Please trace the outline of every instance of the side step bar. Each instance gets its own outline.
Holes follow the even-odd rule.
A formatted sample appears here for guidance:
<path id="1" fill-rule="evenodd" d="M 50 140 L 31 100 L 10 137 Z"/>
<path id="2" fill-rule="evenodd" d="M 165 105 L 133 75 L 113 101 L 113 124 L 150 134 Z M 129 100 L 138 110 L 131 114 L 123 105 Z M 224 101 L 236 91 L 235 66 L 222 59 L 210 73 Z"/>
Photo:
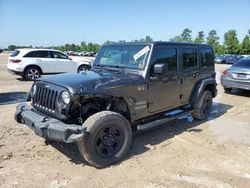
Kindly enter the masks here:
<path id="1" fill-rule="evenodd" d="M 179 112 L 178 112 L 172 115 L 168 115 L 168 114 L 163 116 L 163 118 L 155 120 L 155 121 L 150 122 L 143 124 L 137 125 L 137 130 L 140 131 L 141 131 L 153 128 L 154 127 L 164 124 L 172 120 L 177 119 L 190 114 L 193 110 L 194 109 L 186 109 Z"/>

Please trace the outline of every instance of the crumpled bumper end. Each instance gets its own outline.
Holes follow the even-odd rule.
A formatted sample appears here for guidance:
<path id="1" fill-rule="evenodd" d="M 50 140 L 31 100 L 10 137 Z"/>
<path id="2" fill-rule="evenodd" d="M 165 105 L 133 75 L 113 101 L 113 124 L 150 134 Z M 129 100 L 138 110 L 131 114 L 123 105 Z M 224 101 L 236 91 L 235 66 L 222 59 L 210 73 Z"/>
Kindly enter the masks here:
<path id="1" fill-rule="evenodd" d="M 48 140 L 52 140 L 61 142 L 70 143 L 76 142 L 80 140 L 85 135 L 86 127 L 78 125 L 72 124 L 67 124 L 57 119 L 52 118 L 42 114 L 39 114 L 32 109 L 33 108 L 28 107 L 26 103 L 22 103 L 16 106 L 15 120 L 19 123 L 22 123 L 26 125 L 34 131 L 36 135 L 38 135 Z"/>

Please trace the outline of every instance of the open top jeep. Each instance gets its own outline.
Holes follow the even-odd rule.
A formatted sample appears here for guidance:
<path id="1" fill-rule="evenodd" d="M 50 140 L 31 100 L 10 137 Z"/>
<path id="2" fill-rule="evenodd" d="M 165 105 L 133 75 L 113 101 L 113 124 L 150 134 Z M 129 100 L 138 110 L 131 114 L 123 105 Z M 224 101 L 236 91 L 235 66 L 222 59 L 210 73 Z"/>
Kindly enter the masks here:
<path id="1" fill-rule="evenodd" d="M 76 142 L 82 155 L 87 162 L 96 167 L 104 167 L 122 159 L 129 149 L 132 137 L 132 127 L 142 130 L 150 128 L 190 113 L 197 119 L 204 120 L 209 116 L 212 105 L 212 98 L 217 95 L 214 66 L 214 56 L 212 48 L 208 45 L 202 44 L 165 42 L 151 42 L 149 43 L 127 43 L 104 45 L 100 50 L 90 71 L 85 71 L 78 73 L 69 73 L 44 77 L 35 81 L 29 93 L 28 103 L 22 103 L 17 106 L 15 117 L 16 121 L 25 124 L 34 130 L 36 134 L 46 139 L 69 143 Z M 179 112 L 171 116 L 170 112 L 179 108 Z"/>

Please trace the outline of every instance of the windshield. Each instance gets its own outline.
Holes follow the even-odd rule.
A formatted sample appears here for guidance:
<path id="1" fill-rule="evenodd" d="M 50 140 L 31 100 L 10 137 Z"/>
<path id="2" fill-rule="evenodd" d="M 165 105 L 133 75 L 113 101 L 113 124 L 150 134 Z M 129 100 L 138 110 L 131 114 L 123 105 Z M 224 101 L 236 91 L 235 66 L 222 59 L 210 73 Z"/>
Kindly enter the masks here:
<path id="1" fill-rule="evenodd" d="M 240 60 L 236 63 L 232 66 L 234 67 L 245 67 L 250 68 L 250 59 L 244 59 Z"/>
<path id="2" fill-rule="evenodd" d="M 144 69 L 150 51 L 150 47 L 149 45 L 141 44 L 136 45 L 132 44 L 128 45 L 129 44 L 125 45 L 117 45 L 103 46 L 98 53 L 98 54 L 94 63 L 94 66 L 112 67 L 134 69 L 138 70 L 140 69 Z"/>

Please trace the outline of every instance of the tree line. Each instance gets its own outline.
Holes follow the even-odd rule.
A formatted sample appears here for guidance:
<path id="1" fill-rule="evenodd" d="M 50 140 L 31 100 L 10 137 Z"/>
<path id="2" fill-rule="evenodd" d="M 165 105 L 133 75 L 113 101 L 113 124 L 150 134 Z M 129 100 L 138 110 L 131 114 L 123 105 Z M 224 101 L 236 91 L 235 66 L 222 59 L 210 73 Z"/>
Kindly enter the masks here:
<path id="1" fill-rule="evenodd" d="M 170 39 L 170 41 L 182 42 L 186 42 L 205 43 L 210 44 L 213 48 L 216 54 L 250 54 L 250 39 L 249 41 L 250 35 L 250 28 L 241 42 L 238 40 L 237 35 L 237 31 L 233 29 L 230 30 L 225 33 L 223 37 L 224 41 L 221 45 L 219 41 L 221 39 L 218 35 L 216 30 L 212 30 L 208 32 L 208 36 L 206 38 L 204 32 L 205 31 L 199 31 L 195 39 L 193 41 L 192 36 L 192 32 L 189 28 L 185 28 L 180 35 L 178 35 Z"/>
<path id="2" fill-rule="evenodd" d="M 199 31 L 194 39 L 192 37 L 192 30 L 188 28 L 185 28 L 180 35 L 175 36 L 169 39 L 169 41 L 180 42 L 184 42 L 205 43 L 210 44 L 213 48 L 216 54 L 250 54 L 250 28 L 241 42 L 238 40 L 237 35 L 237 31 L 233 29 L 230 30 L 225 33 L 223 37 L 224 40 L 222 44 L 220 44 L 220 38 L 218 35 L 216 30 L 213 30 L 209 31 L 207 36 L 206 37 L 204 31 Z M 94 43 L 91 42 L 87 43 L 84 41 L 79 44 L 67 44 L 59 46 L 51 46 L 46 48 L 56 49 L 62 51 L 74 51 L 78 52 L 85 51 L 89 51 L 98 52 L 101 46 L 100 44 Z M 152 42 L 153 38 L 149 36 L 144 37 L 146 38 L 142 38 L 138 40 L 134 40 L 130 42 Z M 26 47 L 32 48 L 32 46 L 20 46 L 10 45 L 7 50 L 14 50 L 18 48 L 28 48 Z M 107 44 L 116 43 L 115 41 L 111 41 L 107 40 L 104 44 Z M 120 43 L 126 42 L 125 40 L 116 41 Z M 40 46 L 41 47 L 34 47 L 37 48 L 44 48 Z"/>
<path id="3" fill-rule="evenodd" d="M 4 50 L 7 50 L 12 51 L 19 48 L 43 48 L 54 49 L 62 51 L 66 51 L 83 52 L 81 51 L 90 52 L 98 52 L 101 46 L 100 44 L 94 43 L 91 42 L 87 43 L 84 41 L 82 41 L 79 45 L 77 44 L 67 44 L 59 46 L 51 46 L 47 47 L 39 46 L 33 47 L 32 45 L 28 46 L 23 46 L 9 45 L 7 49 Z M 144 42 L 149 41 L 147 42 L 151 42 L 154 40 L 149 36 L 145 36 L 147 37 L 138 40 L 134 40 L 131 42 Z M 127 42 L 124 40 L 120 40 L 116 42 L 114 41 L 107 40 L 104 44 L 108 44 L 120 42 L 119 43 Z"/>

